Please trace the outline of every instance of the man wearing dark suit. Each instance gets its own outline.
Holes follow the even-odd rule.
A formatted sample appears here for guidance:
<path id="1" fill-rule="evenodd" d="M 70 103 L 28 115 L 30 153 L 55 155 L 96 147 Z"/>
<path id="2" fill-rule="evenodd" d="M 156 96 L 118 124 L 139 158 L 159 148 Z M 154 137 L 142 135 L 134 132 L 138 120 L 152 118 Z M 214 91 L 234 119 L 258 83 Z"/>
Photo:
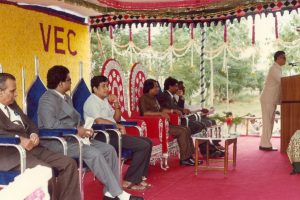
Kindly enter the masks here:
<path id="1" fill-rule="evenodd" d="M 82 127 L 83 122 L 81 120 L 80 115 L 73 106 L 71 98 L 66 92 L 70 90 L 71 86 L 71 80 L 68 69 L 63 66 L 54 66 L 47 72 L 47 83 L 48 91 L 46 91 L 40 99 L 38 109 L 38 123 L 40 128 L 46 128 L 50 129 L 61 128 L 77 128 L 77 135 L 81 138 L 88 138 L 92 136 L 93 130 Z M 142 200 L 143 198 L 131 195 L 121 189 L 119 182 L 119 176 L 118 161 L 116 151 L 111 145 L 91 139 L 90 144 L 83 144 L 82 151 L 83 160 L 101 182 L 105 185 L 104 192 L 104 199 L 135 200 Z M 79 157 L 78 148 L 78 143 L 72 138 L 67 139 L 68 147 L 68 156 L 75 157 Z M 59 148 L 58 143 L 50 142 L 43 144 L 54 151 L 63 151 Z"/>
<path id="2" fill-rule="evenodd" d="M 22 111 L 15 101 L 16 93 L 16 81 L 13 75 L 6 73 L 0 73 L 0 135 L 8 136 L 19 137 L 21 141 L 21 145 L 26 149 L 26 167 L 31 168 L 37 165 L 43 165 L 55 169 L 59 172 L 56 185 L 57 191 L 53 192 L 51 199 L 64 200 L 79 200 L 80 196 L 79 181 L 76 162 L 72 159 L 57 153 L 54 153 L 39 145 L 39 141 L 38 130 L 35 126 Z M 0 155 L 0 170 L 5 170 L 5 171 L 19 168 L 19 156 L 15 149 L 7 147 L 8 148 L 1 148 Z"/>
<path id="3" fill-rule="evenodd" d="M 174 96 L 178 90 L 178 81 L 171 77 L 169 77 L 165 80 L 164 85 L 164 92 L 159 95 L 158 99 L 159 103 L 162 108 L 170 109 L 175 113 L 179 114 L 180 116 L 185 114 L 189 114 L 192 112 L 188 109 L 186 109 L 179 106 Z M 205 130 L 205 125 L 200 122 L 190 119 L 188 123 L 188 127 L 190 128 L 191 132 L 191 134 L 195 134 L 202 131 L 204 128 Z M 186 125 L 186 121 L 185 120 L 181 120 L 181 125 Z"/>
<path id="4" fill-rule="evenodd" d="M 185 92 L 185 88 L 183 84 L 183 81 L 178 81 L 178 90 L 176 94 L 174 95 L 176 102 L 177 100 L 177 105 L 181 108 L 185 108 L 185 97 L 184 99 Z"/>

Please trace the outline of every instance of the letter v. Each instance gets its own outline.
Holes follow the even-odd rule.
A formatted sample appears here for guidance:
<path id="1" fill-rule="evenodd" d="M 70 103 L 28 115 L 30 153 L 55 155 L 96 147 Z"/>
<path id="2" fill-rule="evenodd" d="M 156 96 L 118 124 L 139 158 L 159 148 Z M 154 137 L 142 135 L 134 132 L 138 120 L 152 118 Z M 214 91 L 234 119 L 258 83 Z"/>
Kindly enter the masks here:
<path id="1" fill-rule="evenodd" d="M 42 35 L 42 37 L 44 48 L 45 51 L 48 52 L 49 48 L 50 35 L 51 29 L 51 25 L 48 25 L 47 39 L 46 37 L 45 39 L 44 28 L 42 23 L 40 23 L 40 27 Z"/>

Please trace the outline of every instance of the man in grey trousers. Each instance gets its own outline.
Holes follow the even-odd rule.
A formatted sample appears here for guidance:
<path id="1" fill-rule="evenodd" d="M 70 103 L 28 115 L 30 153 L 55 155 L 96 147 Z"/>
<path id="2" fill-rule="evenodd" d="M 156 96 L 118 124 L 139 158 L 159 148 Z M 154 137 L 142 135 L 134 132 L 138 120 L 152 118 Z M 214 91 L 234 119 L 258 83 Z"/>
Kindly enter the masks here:
<path id="1" fill-rule="evenodd" d="M 63 66 L 54 66 L 47 72 L 47 85 L 48 89 L 40 99 L 38 109 L 38 124 L 40 128 L 77 128 L 77 135 L 82 138 L 91 137 L 93 133 L 93 130 L 83 128 L 79 113 L 74 109 L 70 96 L 65 93 L 71 89 L 71 80 L 68 69 Z M 141 200 L 144 198 L 131 195 L 124 191 L 123 191 L 118 182 L 119 178 L 118 163 L 117 155 L 115 149 L 110 145 L 96 140 L 92 140 L 90 145 L 86 144 L 83 145 L 83 160 L 101 182 L 105 185 L 104 192 L 104 199 L 137 200 Z M 73 138 L 67 138 L 68 148 L 68 156 L 75 157 L 79 157 L 78 144 Z M 43 144 L 48 148 L 54 151 L 62 151 L 59 144 L 53 141 L 49 141 Z"/>

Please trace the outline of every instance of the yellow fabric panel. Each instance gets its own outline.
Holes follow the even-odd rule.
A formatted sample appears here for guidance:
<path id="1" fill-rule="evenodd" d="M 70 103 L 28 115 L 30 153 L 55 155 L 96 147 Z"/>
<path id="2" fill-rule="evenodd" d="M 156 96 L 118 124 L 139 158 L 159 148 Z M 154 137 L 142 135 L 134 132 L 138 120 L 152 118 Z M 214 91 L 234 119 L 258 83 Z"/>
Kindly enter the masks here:
<path id="1" fill-rule="evenodd" d="M 26 91 L 34 80 L 35 74 L 34 56 L 37 56 L 39 60 L 39 73 L 42 80 L 46 85 L 46 78 L 47 70 L 54 65 L 63 65 L 69 68 L 72 79 L 72 88 L 74 88 L 79 78 L 79 62 L 83 61 L 83 77 L 88 80 L 90 73 L 90 41 L 88 25 L 81 24 L 66 20 L 62 18 L 38 11 L 22 8 L 15 5 L 4 4 L 0 3 L 0 62 L 4 72 L 12 73 L 17 78 L 18 96 L 17 101 L 22 107 L 22 93 L 21 70 L 23 66 L 25 70 Z M 64 54 L 58 53 L 64 51 Z"/>

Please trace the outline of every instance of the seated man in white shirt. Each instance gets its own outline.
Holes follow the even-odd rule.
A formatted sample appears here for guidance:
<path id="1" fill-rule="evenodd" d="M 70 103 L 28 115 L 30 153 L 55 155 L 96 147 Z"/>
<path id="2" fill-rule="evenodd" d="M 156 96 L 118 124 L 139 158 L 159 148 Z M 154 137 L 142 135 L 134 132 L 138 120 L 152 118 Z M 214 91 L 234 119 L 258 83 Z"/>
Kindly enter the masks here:
<path id="1" fill-rule="evenodd" d="M 121 121 L 121 116 L 120 105 L 115 95 L 108 95 L 108 79 L 104 76 L 94 76 L 91 81 L 91 89 L 92 93 L 86 101 L 84 105 L 84 116 L 85 120 L 88 117 L 94 118 L 96 123 L 115 124 L 122 134 L 122 147 L 128 149 L 132 150 L 133 156 L 131 164 L 127 171 L 124 179 L 123 186 L 125 188 L 136 190 L 143 190 L 151 186 L 145 180 L 148 173 L 149 164 L 152 150 L 152 141 L 145 137 L 140 137 L 130 136 L 126 134 L 125 126 L 117 123 Z M 115 110 L 110 106 L 109 102 L 114 103 Z"/>

